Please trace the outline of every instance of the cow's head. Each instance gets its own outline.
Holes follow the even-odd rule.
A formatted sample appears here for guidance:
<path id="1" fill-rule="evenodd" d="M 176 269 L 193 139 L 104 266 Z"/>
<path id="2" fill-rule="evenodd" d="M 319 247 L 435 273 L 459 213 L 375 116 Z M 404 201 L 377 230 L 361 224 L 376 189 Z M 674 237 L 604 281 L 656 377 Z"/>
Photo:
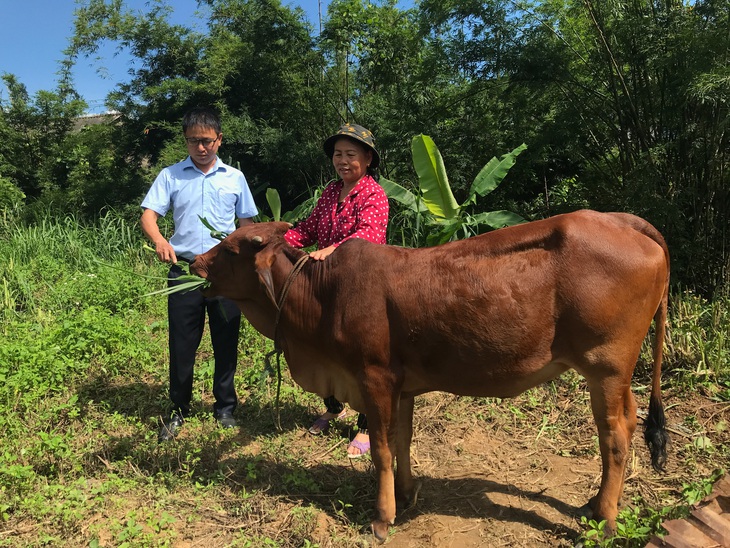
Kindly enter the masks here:
<path id="1" fill-rule="evenodd" d="M 272 280 L 271 269 L 281 248 L 286 245 L 282 236 L 292 225 L 284 222 L 270 222 L 247 225 L 236 230 L 208 252 L 197 256 L 190 268 L 192 272 L 208 280 L 211 285 L 203 291 L 207 297 L 218 296 L 227 297 L 238 303 L 256 299 L 261 296 L 262 283 L 269 299 L 275 303 L 275 293 Z"/>

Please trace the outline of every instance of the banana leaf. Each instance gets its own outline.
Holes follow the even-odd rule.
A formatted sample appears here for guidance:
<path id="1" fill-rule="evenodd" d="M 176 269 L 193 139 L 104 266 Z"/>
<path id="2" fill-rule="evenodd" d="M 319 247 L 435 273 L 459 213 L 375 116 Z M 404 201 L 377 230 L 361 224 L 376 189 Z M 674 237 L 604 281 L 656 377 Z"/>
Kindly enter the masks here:
<path id="1" fill-rule="evenodd" d="M 420 199 L 412 192 L 395 182 L 381 177 L 379 183 L 385 191 L 388 197 L 404 205 L 409 209 L 415 212 L 426 212 L 428 210 Z"/>
<path id="2" fill-rule="evenodd" d="M 450 219 L 456 216 L 459 210 L 459 206 L 455 199 L 450 186 L 441 154 L 432 139 L 428 136 L 422 134 L 414 137 L 412 141 L 412 149 L 413 163 L 419 179 L 419 184 L 423 197 L 424 204 L 435 217 L 443 219 Z"/>
<path id="3" fill-rule="evenodd" d="M 266 199 L 268 203 L 271 210 L 274 221 L 281 221 L 281 200 L 279 194 L 277 190 L 273 188 L 268 188 L 266 191 Z"/>
<path id="4" fill-rule="evenodd" d="M 524 218 L 512 212 L 505 210 L 498 210 L 476 214 L 471 216 L 472 223 L 487 225 L 495 229 L 497 229 L 527 222 Z"/>
<path id="5" fill-rule="evenodd" d="M 484 166 L 472 183 L 469 193 L 469 198 L 463 205 L 471 203 L 476 203 L 476 195 L 484 196 L 494 190 L 500 184 L 507 174 L 510 168 L 515 164 L 517 156 L 527 148 L 527 145 L 524 143 L 512 151 L 503 155 L 498 160 L 495 156 Z"/>

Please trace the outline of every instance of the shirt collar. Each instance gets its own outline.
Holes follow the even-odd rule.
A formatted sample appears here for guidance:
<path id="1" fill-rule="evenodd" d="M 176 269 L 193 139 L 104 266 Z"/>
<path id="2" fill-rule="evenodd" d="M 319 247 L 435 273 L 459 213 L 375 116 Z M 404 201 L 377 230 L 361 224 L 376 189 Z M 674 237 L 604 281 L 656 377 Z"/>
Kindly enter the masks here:
<path id="1" fill-rule="evenodd" d="M 361 178 L 346 197 L 345 199 L 349 198 L 354 199 L 357 194 L 361 191 L 363 186 L 373 178 L 368 174 L 367 174 Z M 337 191 L 341 191 L 344 186 L 344 182 L 341 178 L 336 182 L 339 186 Z"/>
<path id="2" fill-rule="evenodd" d="M 218 156 L 216 156 L 216 159 L 212 169 L 204 175 L 209 175 L 218 171 L 221 170 L 225 171 L 226 165 L 222 162 Z M 188 156 L 183 162 L 183 170 L 189 169 L 193 169 L 201 173 L 203 172 L 195 165 L 190 156 Z"/>

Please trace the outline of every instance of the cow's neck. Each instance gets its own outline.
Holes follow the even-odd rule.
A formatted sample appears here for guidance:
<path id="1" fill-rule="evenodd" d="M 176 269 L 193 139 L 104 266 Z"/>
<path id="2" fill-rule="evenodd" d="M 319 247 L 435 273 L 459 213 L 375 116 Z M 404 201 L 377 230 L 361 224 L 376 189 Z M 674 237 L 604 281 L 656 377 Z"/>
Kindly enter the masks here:
<path id="1" fill-rule="evenodd" d="M 294 273 L 294 264 L 301 255 L 284 253 L 281 261 L 276 261 L 272 268 L 272 273 L 277 300 L 281 301 L 281 305 L 279 333 L 288 326 L 294 325 L 298 334 L 315 334 L 320 324 L 321 306 L 312 277 L 312 271 L 326 268 L 324 263 L 309 261 L 298 273 Z M 282 293 L 288 285 L 287 292 L 282 302 Z M 272 312 L 276 316 L 276 306 L 272 306 Z"/>
<path id="2" fill-rule="evenodd" d="M 274 306 L 265 298 L 254 300 L 237 301 L 237 304 L 248 321 L 257 331 L 266 337 L 272 339 L 274 338 L 275 319 L 276 311 Z"/>

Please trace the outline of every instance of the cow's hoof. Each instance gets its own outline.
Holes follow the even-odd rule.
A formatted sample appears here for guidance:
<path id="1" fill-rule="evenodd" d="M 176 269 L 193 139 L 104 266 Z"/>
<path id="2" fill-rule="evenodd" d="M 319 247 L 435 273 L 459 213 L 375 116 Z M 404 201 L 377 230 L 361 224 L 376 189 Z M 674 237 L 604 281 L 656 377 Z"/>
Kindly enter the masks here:
<path id="1" fill-rule="evenodd" d="M 417 503 L 419 493 L 422 486 L 422 484 L 420 481 L 415 483 L 413 490 L 407 496 L 397 497 L 396 501 L 397 505 L 396 511 L 401 511 L 409 509 L 414 507 Z"/>
<path id="2" fill-rule="evenodd" d="M 579 517 L 585 517 L 586 519 L 590 519 L 592 518 L 594 513 L 590 503 L 586 503 L 586 504 L 579 508 L 578 507 L 577 513 Z"/>
<path id="3" fill-rule="evenodd" d="M 376 521 L 371 522 L 371 529 L 374 536 L 378 544 L 383 544 L 387 540 L 389 531 L 389 524 L 381 521 Z"/>
<path id="4" fill-rule="evenodd" d="M 604 520 L 604 518 L 596 514 L 592 506 L 592 501 L 591 501 L 578 509 L 578 516 L 584 517 L 588 520 L 594 520 L 599 523 Z M 606 520 L 606 523 L 603 528 L 604 535 L 608 538 L 615 535 L 615 520 Z"/>

